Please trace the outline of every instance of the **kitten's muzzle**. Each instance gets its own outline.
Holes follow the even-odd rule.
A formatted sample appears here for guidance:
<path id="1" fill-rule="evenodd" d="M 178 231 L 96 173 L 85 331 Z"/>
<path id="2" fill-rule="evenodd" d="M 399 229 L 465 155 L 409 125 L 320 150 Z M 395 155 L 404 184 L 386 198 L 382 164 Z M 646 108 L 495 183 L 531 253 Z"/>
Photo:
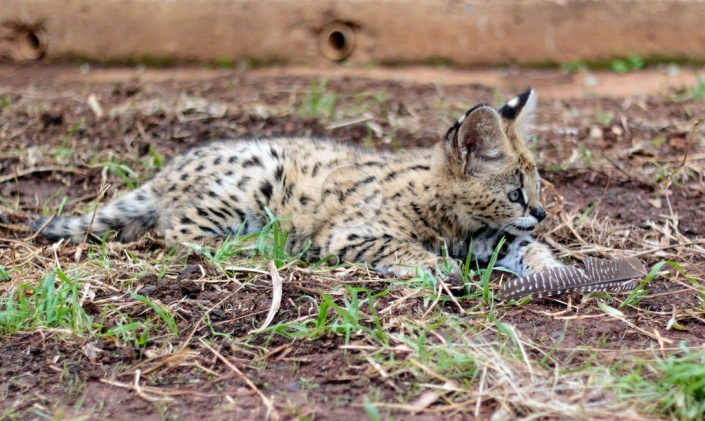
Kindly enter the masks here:
<path id="1" fill-rule="evenodd" d="M 532 207 L 530 210 L 530 215 L 537 219 L 539 223 L 545 219 L 546 215 L 546 213 L 543 207 L 537 206 L 539 207 Z"/>

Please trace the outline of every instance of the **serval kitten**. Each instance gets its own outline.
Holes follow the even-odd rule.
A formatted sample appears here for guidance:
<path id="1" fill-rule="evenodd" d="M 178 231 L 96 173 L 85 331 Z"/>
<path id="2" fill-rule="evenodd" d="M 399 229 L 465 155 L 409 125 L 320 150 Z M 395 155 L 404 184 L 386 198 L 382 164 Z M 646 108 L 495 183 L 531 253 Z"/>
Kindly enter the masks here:
<path id="1" fill-rule="evenodd" d="M 417 267 L 430 270 L 446 264 L 456 267 L 452 257 L 442 257 L 442 244 L 459 256 L 469 252 L 456 245 L 473 243 L 473 259 L 487 261 L 501 235 L 508 239 L 497 263 L 523 275 L 560 265 L 547 246 L 534 240 L 531 234 L 546 215 L 540 200 L 540 181 L 534 157 L 525 144 L 533 118 L 536 99 L 535 92 L 529 89 L 498 110 L 484 103 L 473 107 L 452 126 L 443 139 L 430 149 L 411 150 L 395 154 L 362 150 L 334 142 L 307 138 L 233 139 L 207 142 L 178 155 L 150 182 L 99 209 L 91 225 L 92 214 L 39 220 L 32 225 L 35 231 L 44 225 L 41 235 L 51 239 L 65 238 L 80 243 L 88 231 L 97 240 L 112 230 L 119 241 L 127 242 L 136 240 L 147 231 L 154 231 L 172 245 L 259 231 L 268 222 L 267 209 L 280 219 L 294 249 L 310 240 L 309 258 L 334 255 L 343 261 L 365 263 L 380 272 L 402 277 L 414 274 Z"/>

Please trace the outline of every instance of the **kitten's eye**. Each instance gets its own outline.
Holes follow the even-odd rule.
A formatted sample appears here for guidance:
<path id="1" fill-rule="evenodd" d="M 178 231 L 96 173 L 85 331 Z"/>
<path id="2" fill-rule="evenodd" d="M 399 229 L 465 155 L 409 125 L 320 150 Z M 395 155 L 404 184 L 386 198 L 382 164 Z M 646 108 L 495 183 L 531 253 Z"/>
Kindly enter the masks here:
<path id="1" fill-rule="evenodd" d="M 522 196 L 521 193 L 520 189 L 516 189 L 516 190 L 511 191 L 508 193 L 508 197 L 511 202 L 518 202 Z"/>

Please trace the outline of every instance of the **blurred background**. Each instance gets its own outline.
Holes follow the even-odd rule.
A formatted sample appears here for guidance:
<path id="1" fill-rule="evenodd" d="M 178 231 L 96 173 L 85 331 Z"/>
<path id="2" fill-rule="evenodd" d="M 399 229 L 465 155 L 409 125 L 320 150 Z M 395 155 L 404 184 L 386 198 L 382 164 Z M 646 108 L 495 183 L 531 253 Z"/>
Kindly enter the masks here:
<path id="1" fill-rule="evenodd" d="M 199 63 L 221 66 L 305 65 L 318 66 L 338 64 L 360 66 L 412 64 L 453 65 L 468 67 L 511 64 L 534 66 L 578 65 L 582 62 L 607 68 L 613 59 L 634 59 L 623 63 L 621 69 L 657 62 L 689 62 L 705 60 L 704 2 L 689 0 L 594 1 L 590 0 L 527 0 L 505 1 L 481 0 L 350 0 L 346 1 L 228 0 L 70 0 L 1 0 L 0 5 L 0 56 L 12 61 L 50 60 L 81 60 L 100 63 L 159 65 Z"/>

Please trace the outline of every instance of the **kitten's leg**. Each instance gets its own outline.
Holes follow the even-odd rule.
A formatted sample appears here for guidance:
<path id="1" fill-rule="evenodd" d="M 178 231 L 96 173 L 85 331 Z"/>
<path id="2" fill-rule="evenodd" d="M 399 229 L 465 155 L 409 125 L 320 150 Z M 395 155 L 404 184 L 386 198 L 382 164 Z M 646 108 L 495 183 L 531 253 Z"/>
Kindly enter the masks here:
<path id="1" fill-rule="evenodd" d="M 548 269 L 554 267 L 562 266 L 562 263 L 555 258 L 550 248 L 546 245 L 534 239 L 533 237 L 528 236 L 526 237 L 518 237 L 506 242 L 500 251 L 496 266 L 502 266 L 514 272 L 521 277 Z"/>
<path id="2" fill-rule="evenodd" d="M 190 218 L 181 216 L 181 214 L 175 214 L 170 217 L 162 227 L 164 239 L 166 244 L 171 247 L 186 243 L 190 243 L 202 246 L 209 250 L 218 250 L 228 238 L 233 235 L 236 231 L 229 235 L 225 235 L 214 230 L 208 230 L 207 225 L 205 230 Z"/>
<path id="3" fill-rule="evenodd" d="M 525 271 L 525 275 L 538 272 L 541 272 L 551 268 L 563 266 L 563 263 L 556 259 L 552 251 L 549 246 L 538 241 L 534 241 L 526 246 L 523 253 L 523 264 Z"/>
<path id="4" fill-rule="evenodd" d="M 255 220 L 245 219 L 243 212 L 224 207 L 218 208 L 210 208 L 197 203 L 165 209 L 159 223 L 157 231 L 162 233 L 167 244 L 173 245 L 185 242 L 200 244 L 202 243 L 210 248 L 218 248 L 226 238 L 231 237 L 239 233 L 244 234 L 249 234 L 260 229 L 263 225 Z"/>
<path id="5" fill-rule="evenodd" d="M 182 254 L 194 250 L 192 246 L 201 247 L 207 251 L 214 252 L 221 248 L 226 239 L 222 237 L 209 237 L 194 233 L 185 234 L 178 228 L 175 229 L 168 229 L 164 232 L 165 244 L 170 248 L 175 247 L 178 254 Z M 197 247 L 195 250 L 199 250 Z"/>
<path id="6" fill-rule="evenodd" d="M 550 248 L 529 235 L 516 236 L 502 231 L 487 230 L 477 234 L 471 239 L 473 244 L 472 255 L 473 260 L 484 265 L 488 264 L 490 259 L 499 243 L 502 237 L 506 238 L 498 253 L 498 257 L 495 266 L 500 266 L 510 270 L 521 277 L 548 269 L 553 267 L 562 266 L 562 263 L 555 258 Z"/>
<path id="7" fill-rule="evenodd" d="M 353 262 L 366 262 L 379 273 L 392 274 L 399 277 L 407 277 L 414 276 L 416 267 L 420 267 L 424 270 L 428 270 L 432 273 L 436 273 L 436 266 L 440 269 L 449 268 L 451 272 L 458 272 L 457 263 L 452 259 L 439 256 L 425 249 L 418 243 L 399 241 L 388 236 L 382 239 L 371 238 L 367 239 L 358 239 L 352 243 L 333 251 L 337 255 L 344 261 Z"/>

